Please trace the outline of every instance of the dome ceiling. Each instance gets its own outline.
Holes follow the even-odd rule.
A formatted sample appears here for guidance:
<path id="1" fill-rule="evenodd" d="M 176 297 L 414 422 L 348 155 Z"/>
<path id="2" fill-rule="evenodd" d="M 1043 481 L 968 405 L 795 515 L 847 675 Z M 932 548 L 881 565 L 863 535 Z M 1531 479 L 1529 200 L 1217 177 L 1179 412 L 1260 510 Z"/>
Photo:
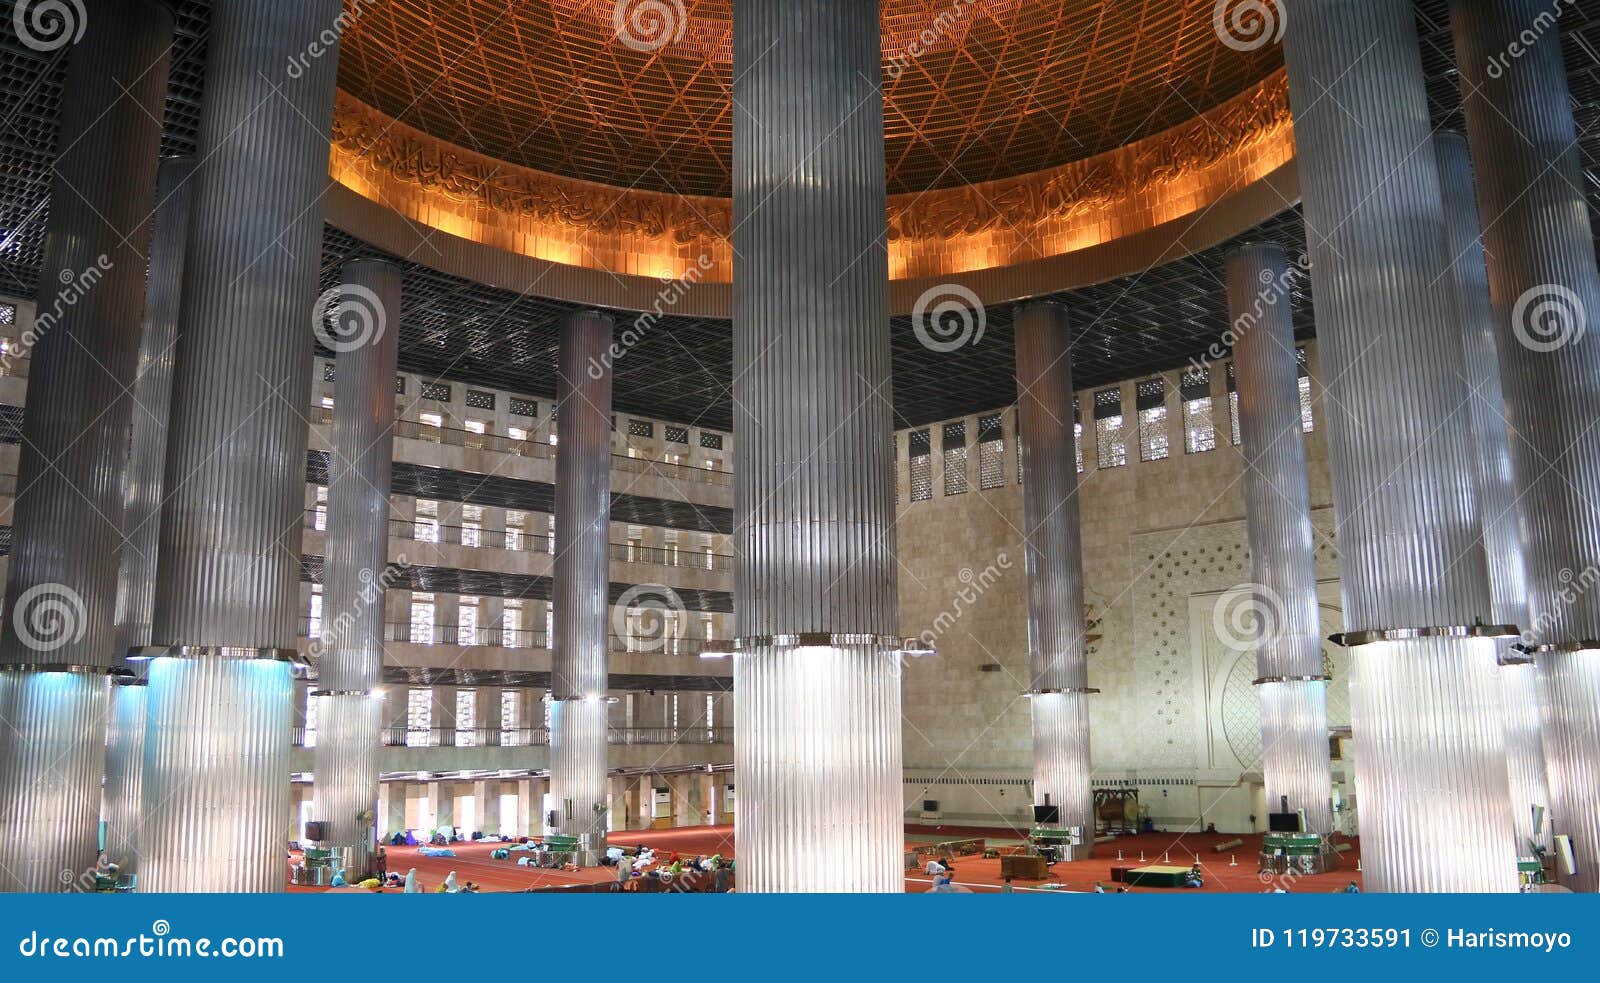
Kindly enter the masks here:
<path id="1" fill-rule="evenodd" d="M 347 93 L 422 132 L 500 160 L 554 174 L 626 187 L 688 195 L 729 196 L 732 121 L 731 0 L 387 0 L 382 5 L 346 0 L 353 14 L 341 42 L 340 85 Z M 1214 0 L 883 0 L 886 131 L 890 194 L 913 193 L 1028 174 L 1094 156 L 1196 117 L 1263 80 L 1281 67 L 1281 51 L 1274 44 L 1243 52 L 1220 42 L 1213 22 Z"/>

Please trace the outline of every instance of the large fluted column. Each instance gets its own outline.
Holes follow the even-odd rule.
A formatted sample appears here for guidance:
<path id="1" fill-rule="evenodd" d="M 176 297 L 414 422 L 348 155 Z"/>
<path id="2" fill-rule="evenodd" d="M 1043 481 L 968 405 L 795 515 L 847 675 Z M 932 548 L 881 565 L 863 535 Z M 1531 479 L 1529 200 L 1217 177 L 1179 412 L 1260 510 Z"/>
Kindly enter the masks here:
<path id="1" fill-rule="evenodd" d="M 152 637 L 145 758 L 142 888 L 153 891 L 282 890 L 289 805 L 290 664 L 295 652 L 315 298 L 337 57 L 320 43 L 342 9 L 339 0 L 218 0 L 212 4 L 205 89 L 175 375 Z M 297 75 L 284 73 L 292 57 L 303 67 Z M 302 58 L 315 40 L 322 57 Z"/>
<path id="2" fill-rule="evenodd" d="M 129 447 L 123 480 L 124 545 L 118 575 L 115 622 L 117 654 L 124 655 L 149 646 L 159 543 L 159 526 L 172 379 L 181 298 L 194 159 L 189 157 L 163 158 L 158 170 L 155 212 L 149 257 L 143 329 L 139 344 Z M 123 678 L 112 689 L 112 710 L 108 734 L 103 809 L 107 853 L 125 875 L 137 873 L 146 700 L 143 677 Z"/>
<path id="3" fill-rule="evenodd" d="M 1034 803 L 1059 806 L 1061 825 L 1081 829 L 1083 837 L 1074 851 L 1077 860 L 1090 856 L 1094 833 L 1088 705 L 1087 667 L 1080 518 L 1077 491 L 1070 325 L 1066 309 L 1054 303 L 1033 303 L 1020 308 L 1015 324 L 1019 433 L 1025 456 L 1024 508 L 1030 651 L 1030 707 L 1033 733 Z"/>
<path id="4" fill-rule="evenodd" d="M 1285 48 L 1316 297 L 1321 359 L 1328 379 L 1328 436 L 1348 641 L 1352 647 L 1351 700 L 1366 884 L 1378 891 L 1512 891 L 1517 885 L 1511 826 L 1502 709 L 1494 643 L 1474 627 L 1490 608 L 1477 498 L 1473 443 L 1450 283 L 1439 178 L 1428 146 L 1430 123 L 1412 4 L 1403 0 L 1296 0 L 1286 8 Z"/>
<path id="5" fill-rule="evenodd" d="M 314 756 L 314 817 L 329 824 L 328 847 L 350 851 L 350 876 L 367 873 L 372 853 L 381 746 L 382 700 L 376 690 L 382 678 L 384 606 L 389 534 L 389 499 L 395 416 L 395 386 L 403 277 L 398 267 L 382 260 L 356 260 L 345 265 L 341 285 L 329 294 L 331 313 L 321 337 L 336 352 L 332 460 L 329 494 L 322 639 L 312 644 L 318 658 L 318 735 Z"/>
<path id="6" fill-rule="evenodd" d="M 122 470 L 133 403 L 124 396 L 133 379 L 145 298 L 145 268 L 173 26 L 170 11 L 154 0 L 90 0 L 79 23 L 84 34 L 66 54 L 68 61 L 35 326 L 28 406 L 23 425 L 3 633 L 0 637 L 0 730 L 0 890 L 61 891 L 77 882 L 95 862 L 108 702 L 107 670 L 119 654 L 115 651 L 116 558 L 122 547 Z"/>
<path id="7" fill-rule="evenodd" d="M 737 555 L 736 602 L 740 631 L 734 670 L 740 890 L 898 892 L 903 889 L 899 643 L 894 553 L 889 320 L 879 6 L 876 0 L 736 0 L 734 7 L 734 180 L 735 250 L 740 259 L 734 294 Z"/>
<path id="8" fill-rule="evenodd" d="M 1494 316 L 1491 304 L 1470 159 L 1466 142 L 1458 133 L 1439 133 L 1434 140 L 1444 198 L 1450 256 L 1464 350 L 1466 379 L 1471 389 L 1471 412 L 1479 469 L 1485 546 L 1491 595 L 1491 620 L 1499 624 L 1527 625 L 1527 584 L 1519 525 L 1519 505 L 1510 448 Z M 1532 855 L 1530 844 L 1550 845 L 1549 801 L 1537 669 L 1533 659 L 1508 638 L 1497 641 L 1506 725 L 1506 748 L 1518 855 Z M 1542 817 L 1536 833 L 1535 816 Z"/>
<path id="9" fill-rule="evenodd" d="M 1600 589 L 1600 512 L 1593 492 L 1600 484 L 1600 331 L 1600 288 L 1568 83 L 1552 5 L 1542 0 L 1476 0 L 1452 3 L 1452 20 L 1487 256 L 1487 269 L 1503 375 L 1516 490 L 1521 503 L 1523 555 L 1526 566 L 1529 633 L 1548 693 L 1545 742 L 1556 831 L 1572 835 L 1579 863 L 1576 890 L 1600 891 Z"/>
<path id="10" fill-rule="evenodd" d="M 1279 245 L 1250 243 L 1231 253 L 1225 265 L 1230 317 L 1235 327 L 1235 360 L 1242 453 L 1245 465 L 1242 481 L 1251 561 L 1257 636 L 1257 685 L 1262 714 L 1263 773 L 1268 811 L 1277 812 L 1286 798 L 1291 812 L 1303 810 L 1308 830 L 1326 836 L 1333 831 L 1325 677 L 1323 669 L 1309 490 L 1291 309 L 1289 303 L 1261 303 L 1264 291 L 1278 297 L 1286 293 L 1290 273 L 1288 257 Z"/>
<path id="11" fill-rule="evenodd" d="M 609 519 L 612 374 L 611 369 L 612 319 L 594 312 L 581 311 L 568 315 L 561 323 L 558 390 L 558 443 L 555 520 L 558 549 L 554 565 L 554 633 L 551 722 L 551 787 L 558 822 L 554 831 L 583 838 L 588 846 L 578 854 L 584 865 L 594 864 L 605 847 L 607 787 L 607 627 L 609 623 Z"/>

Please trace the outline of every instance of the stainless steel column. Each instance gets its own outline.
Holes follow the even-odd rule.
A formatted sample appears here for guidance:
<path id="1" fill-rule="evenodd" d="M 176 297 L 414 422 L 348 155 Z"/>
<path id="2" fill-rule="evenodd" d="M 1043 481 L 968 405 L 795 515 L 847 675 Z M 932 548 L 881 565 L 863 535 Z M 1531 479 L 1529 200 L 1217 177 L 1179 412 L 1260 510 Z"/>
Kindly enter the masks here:
<path id="1" fill-rule="evenodd" d="M 21 442 L 0 663 L 0 810 L 0 890 L 38 892 L 68 890 L 95 865 L 108 705 L 107 670 L 115 660 L 116 559 L 122 547 L 122 475 L 133 403 L 124 396 L 133 379 L 145 298 L 145 270 L 173 28 L 171 12 L 154 0 L 88 0 L 78 40 L 68 52 L 45 250 L 40 277 L 28 401 Z"/>
<path id="2" fill-rule="evenodd" d="M 160 162 L 157 179 L 156 205 L 149 257 L 143 329 L 139 344 L 128 456 L 123 477 L 123 549 L 118 575 L 115 619 L 116 653 L 124 655 L 149 646 L 159 543 L 160 516 L 171 389 L 181 299 L 194 159 L 189 157 L 169 157 Z M 143 676 L 120 676 L 112 690 L 111 724 L 108 733 L 103 809 L 106 851 L 124 874 L 137 874 L 146 698 Z"/>
<path id="3" fill-rule="evenodd" d="M 1502 709 L 1494 643 L 1474 627 L 1491 610 L 1477 497 L 1473 442 L 1448 270 L 1440 182 L 1429 148 L 1430 123 L 1412 4 L 1403 0 L 1296 0 L 1287 8 L 1285 44 L 1329 408 L 1327 429 L 1352 665 L 1351 700 L 1366 884 L 1378 891 L 1512 891 L 1517 885 L 1511 827 Z"/>
<path id="4" fill-rule="evenodd" d="M 1517 492 L 1520 499 L 1530 636 L 1548 693 L 1545 739 L 1555 829 L 1573 837 L 1579 863 L 1577 890 L 1600 891 L 1600 589 L 1600 516 L 1594 504 L 1600 476 L 1600 340 L 1591 329 L 1600 325 L 1600 287 L 1568 83 L 1555 18 L 1559 5 L 1529 0 L 1451 2 L 1452 22 L 1477 188 L 1504 385 Z"/>
<path id="5" fill-rule="evenodd" d="M 149 679 L 140 889 L 155 891 L 278 891 L 286 881 L 283 854 L 289 819 L 288 769 L 291 686 L 289 661 L 295 655 L 313 325 L 337 54 L 319 45 L 341 12 L 340 0 L 219 0 L 212 4 L 205 91 L 172 405 Z M 293 57 L 303 70 L 285 72 Z"/>
<path id="6" fill-rule="evenodd" d="M 1019 434 L 1023 447 L 1025 547 L 1028 578 L 1028 617 L 1035 804 L 1059 806 L 1061 825 L 1080 828 L 1082 840 L 1074 849 L 1075 860 L 1090 856 L 1094 827 L 1088 704 L 1088 688 L 1082 552 L 1076 462 L 1070 326 L 1067 309 L 1052 303 L 1031 303 L 1020 307 L 1015 320 Z"/>
<path id="7" fill-rule="evenodd" d="M 1444 197 L 1449 251 L 1464 349 L 1466 378 L 1471 391 L 1471 410 L 1480 476 L 1480 491 L 1491 598 L 1491 620 L 1498 624 L 1528 625 L 1527 584 L 1519 526 L 1519 505 L 1508 433 L 1495 318 L 1491 303 L 1467 142 L 1457 133 L 1438 133 L 1434 140 Z M 1532 657 L 1515 647 L 1515 639 L 1499 639 L 1498 654 L 1506 723 L 1506 749 L 1518 855 L 1533 855 L 1532 843 L 1550 846 L 1549 796 L 1541 722 L 1538 671 Z"/>
<path id="8" fill-rule="evenodd" d="M 324 845 L 336 849 L 351 878 L 370 871 L 381 747 L 383 642 L 385 591 L 388 585 L 389 499 L 395 418 L 395 381 L 401 313 L 402 275 L 397 266 L 382 260 L 356 260 L 345 265 L 340 286 L 329 292 L 330 312 L 320 337 L 336 354 L 322 638 L 312 644 L 318 663 L 317 713 L 318 737 L 314 755 L 314 815 L 330 827 Z"/>
<path id="9" fill-rule="evenodd" d="M 580 863 L 594 865 L 605 850 L 607 786 L 607 627 L 609 623 L 609 529 L 612 377 L 611 370 L 612 319 L 604 315 L 583 310 L 566 316 L 561 323 L 558 390 L 558 451 L 556 465 L 556 555 L 554 563 L 554 631 L 550 751 L 552 796 L 558 816 L 555 832 L 581 837 Z"/>
<path id="10" fill-rule="evenodd" d="M 734 286 L 737 609 L 735 754 L 740 783 L 736 817 L 741 891 L 902 891 L 901 702 L 894 537 L 889 321 L 879 4 L 873 0 L 736 0 L 734 7 L 734 238 L 739 264 Z"/>
<path id="11" fill-rule="evenodd" d="M 1257 684 L 1262 713 L 1263 773 L 1268 811 L 1277 812 L 1286 798 L 1290 812 L 1304 810 L 1307 829 L 1326 836 L 1333 831 L 1328 727 L 1315 567 L 1315 550 L 1291 308 L 1288 302 L 1290 264 L 1284 249 L 1272 244 L 1247 244 L 1232 252 L 1225 263 L 1229 313 L 1236 340 L 1234 348 L 1242 453 L 1245 466 L 1242 480 L 1250 551 L 1257 632 Z M 1283 298 L 1281 302 L 1265 303 L 1263 297 Z"/>

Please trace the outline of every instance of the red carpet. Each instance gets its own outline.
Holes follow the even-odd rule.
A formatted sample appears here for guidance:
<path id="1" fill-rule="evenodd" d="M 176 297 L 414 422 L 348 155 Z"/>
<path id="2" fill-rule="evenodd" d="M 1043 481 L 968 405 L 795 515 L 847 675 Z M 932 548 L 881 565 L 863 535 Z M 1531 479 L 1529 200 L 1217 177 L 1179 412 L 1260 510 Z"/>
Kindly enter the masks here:
<path id="1" fill-rule="evenodd" d="M 1112 866 L 1164 864 L 1187 867 L 1199 859 L 1206 884 L 1200 889 L 1131 888 L 1134 893 L 1188 894 L 1218 892 L 1260 893 L 1280 884 L 1292 893 L 1323 893 L 1340 891 L 1352 880 L 1360 885 L 1363 876 L 1355 870 L 1359 857 L 1359 841 L 1343 857 L 1343 869 L 1328 874 L 1264 879 L 1257 873 L 1256 859 L 1262 835 L 1198 834 L 1144 834 L 1097 846 L 1090 860 L 1055 864 L 1045 881 L 1013 881 L 1020 894 L 1053 885 L 1067 891 L 1091 891 L 1098 880 L 1110 894 L 1116 890 L 1109 873 Z M 516 860 L 492 860 L 488 854 L 501 844 L 454 844 L 455 858 L 421 857 L 416 847 L 387 847 L 389 869 L 403 875 L 414 866 L 424 890 L 431 892 L 454 870 L 459 884 L 474 883 L 484 892 L 513 892 L 535 888 L 613 880 L 615 870 L 604 867 L 568 872 L 516 866 Z M 674 852 L 686 857 L 717 854 L 734 859 L 733 826 L 706 826 L 653 831 L 640 830 L 611 833 L 608 841 L 615 846 L 648 845 L 663 859 Z M 976 892 L 999 891 L 1001 860 L 970 856 L 953 858 L 956 883 Z M 951 839 L 987 836 L 1014 841 L 1018 835 L 1010 830 L 973 827 L 908 825 L 908 835 Z M 927 892 L 931 884 L 921 870 L 906 872 L 906 892 Z M 1236 838 L 1244 839 L 1244 846 L 1213 854 L 1211 846 Z M 290 891 L 324 891 L 328 889 L 290 886 Z M 1238 866 L 1230 866 L 1230 858 L 1237 858 Z"/>

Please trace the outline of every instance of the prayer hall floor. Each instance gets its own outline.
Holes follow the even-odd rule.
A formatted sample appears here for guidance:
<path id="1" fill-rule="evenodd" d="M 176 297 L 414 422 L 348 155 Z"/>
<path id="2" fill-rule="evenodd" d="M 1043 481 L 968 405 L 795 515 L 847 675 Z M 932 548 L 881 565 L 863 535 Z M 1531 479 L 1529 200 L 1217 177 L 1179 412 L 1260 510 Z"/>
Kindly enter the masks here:
<path id="1" fill-rule="evenodd" d="M 1342 855 L 1343 868 L 1327 874 L 1270 877 L 1258 874 L 1256 858 L 1263 834 L 1147 833 L 1097 845 L 1091 859 L 1054 864 L 1046 881 L 1013 880 L 1017 893 L 1089 892 L 1099 880 L 1110 894 L 1118 887 L 1111 879 L 1111 867 L 1164 864 L 1187 867 L 1198 860 L 1205 876 L 1202 889 L 1131 888 L 1129 893 L 1261 893 L 1280 885 L 1292 893 L 1325 893 L 1342 891 L 1351 880 L 1361 885 L 1359 840 L 1346 840 L 1353 848 Z M 432 892 L 453 869 L 459 884 L 474 883 L 484 892 L 506 892 L 612 880 L 616 872 L 610 867 L 565 871 L 516 866 L 516 861 L 489 859 L 498 843 L 457 843 L 454 858 L 422 857 L 418 847 L 387 847 L 389 869 L 403 874 L 415 866 L 423 891 Z M 725 858 L 736 858 L 732 825 L 612 832 L 607 840 L 613 846 L 649 846 L 663 859 L 675 852 L 687 858 L 720 853 Z M 907 849 L 926 848 L 935 842 L 983 836 L 1002 848 L 1020 843 L 1020 833 L 1002 828 L 907 825 Z M 1000 891 L 1000 858 L 954 857 L 956 884 L 976 894 Z M 920 869 L 905 872 L 905 888 L 908 893 L 927 892 L 932 882 Z M 1213 853 L 1214 845 L 1241 838 L 1243 846 Z M 326 892 L 329 888 L 289 886 L 292 892 Z"/>

